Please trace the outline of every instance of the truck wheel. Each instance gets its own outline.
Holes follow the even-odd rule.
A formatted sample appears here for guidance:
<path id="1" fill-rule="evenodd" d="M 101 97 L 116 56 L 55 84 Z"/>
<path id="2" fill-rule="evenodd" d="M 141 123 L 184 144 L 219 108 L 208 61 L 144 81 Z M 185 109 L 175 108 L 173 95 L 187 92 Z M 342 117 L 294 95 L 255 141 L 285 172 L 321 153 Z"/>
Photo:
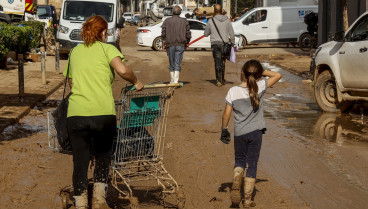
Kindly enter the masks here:
<path id="1" fill-rule="evenodd" d="M 160 37 L 156 37 L 158 38 L 155 38 L 153 42 L 153 46 L 152 46 L 155 51 L 161 51 L 163 49 L 162 46 L 162 38 Z"/>
<path id="2" fill-rule="evenodd" d="M 323 113 L 318 119 L 314 127 L 314 136 L 321 139 L 324 139 L 330 142 L 336 142 L 337 137 L 340 135 L 339 133 L 341 129 L 339 129 L 339 124 L 338 122 L 339 116 L 338 114 L 328 113 Z"/>
<path id="3" fill-rule="evenodd" d="M 313 43 L 312 36 L 310 34 L 306 33 L 304 34 L 302 34 L 299 38 L 299 46 L 302 51 L 310 51 L 313 47 Z"/>
<path id="4" fill-rule="evenodd" d="M 350 108 L 354 102 L 350 101 L 344 101 L 340 103 L 338 102 L 337 95 L 337 91 L 335 79 L 330 71 L 325 71 L 319 75 L 316 81 L 314 94 L 315 94 L 316 101 L 318 105 L 323 111 L 328 112 L 344 112 Z"/>

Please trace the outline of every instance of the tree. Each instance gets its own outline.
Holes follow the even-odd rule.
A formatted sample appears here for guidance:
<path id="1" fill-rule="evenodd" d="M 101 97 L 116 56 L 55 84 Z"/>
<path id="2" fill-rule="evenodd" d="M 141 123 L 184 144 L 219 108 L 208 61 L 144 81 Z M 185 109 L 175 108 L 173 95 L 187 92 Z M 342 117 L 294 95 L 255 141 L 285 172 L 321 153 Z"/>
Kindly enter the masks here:
<path id="1" fill-rule="evenodd" d="M 248 8 L 249 9 L 254 8 L 255 4 L 255 0 L 236 0 L 231 0 L 231 15 L 235 14 L 236 13 L 240 14 L 241 16 L 244 12 L 244 9 Z M 235 5 L 236 1 L 237 1 L 237 12 L 235 12 Z"/>
<path id="2" fill-rule="evenodd" d="M 347 0 L 343 0 L 343 19 L 344 27 L 344 31 L 347 31 L 349 27 L 348 18 L 347 4 Z"/>

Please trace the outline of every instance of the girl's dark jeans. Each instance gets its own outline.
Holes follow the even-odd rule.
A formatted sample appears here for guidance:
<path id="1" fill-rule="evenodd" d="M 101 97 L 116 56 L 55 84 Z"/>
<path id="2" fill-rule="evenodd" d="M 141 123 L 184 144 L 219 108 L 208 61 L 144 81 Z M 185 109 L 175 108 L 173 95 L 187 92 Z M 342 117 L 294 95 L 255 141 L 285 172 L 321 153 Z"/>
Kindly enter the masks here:
<path id="1" fill-rule="evenodd" d="M 246 177 L 252 178 L 256 178 L 257 170 L 257 166 L 259 158 L 262 142 L 262 136 L 263 132 L 261 130 L 258 130 L 251 132 L 244 135 L 234 137 L 235 159 L 235 166 L 233 167 L 242 167 L 244 170 L 247 164 L 247 168 Z"/>
<path id="2" fill-rule="evenodd" d="M 79 196 L 88 188 L 88 180 L 87 175 L 90 157 L 94 154 L 95 158 L 94 182 L 100 182 L 107 183 L 111 161 L 113 141 L 116 135 L 117 128 L 116 127 L 116 116 L 112 115 L 104 115 L 100 116 L 76 116 L 68 117 L 68 131 L 72 146 L 73 160 L 73 179 L 74 195 Z"/>

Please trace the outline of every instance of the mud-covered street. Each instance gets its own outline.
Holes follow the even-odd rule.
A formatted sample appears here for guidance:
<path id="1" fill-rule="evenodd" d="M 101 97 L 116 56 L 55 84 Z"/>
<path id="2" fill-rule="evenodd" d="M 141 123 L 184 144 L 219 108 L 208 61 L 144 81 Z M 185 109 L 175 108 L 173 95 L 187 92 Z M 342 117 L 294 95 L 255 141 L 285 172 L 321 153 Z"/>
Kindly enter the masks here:
<path id="1" fill-rule="evenodd" d="M 256 185 L 256 208 L 270 209 L 329 208 L 342 209 L 346 208 L 357 209 L 367 208 L 368 202 L 368 118 L 367 103 L 355 104 L 348 114 L 328 114 L 320 112 L 314 100 L 313 88 L 304 78 L 264 62 L 264 67 L 280 72 L 283 76 L 282 80 L 272 88 L 268 89 L 265 99 L 265 111 L 267 130 L 263 140 Z M 167 170 L 181 186 L 186 198 L 185 208 L 193 209 L 208 208 L 229 208 L 231 204 L 229 196 L 232 182 L 234 157 L 233 140 L 227 146 L 219 140 L 222 114 L 225 104 L 224 99 L 229 88 L 240 83 L 240 69 L 250 54 L 257 55 L 285 53 L 290 50 L 296 52 L 300 49 L 280 48 L 253 47 L 237 52 L 237 64 L 226 63 L 226 78 L 230 83 L 221 87 L 215 86 L 214 64 L 211 50 L 201 51 L 188 50 L 184 54 L 180 79 L 185 86 L 176 90 L 170 107 L 164 153 L 164 163 Z M 46 112 L 55 107 L 63 92 L 61 87 L 45 101 L 37 105 L 19 124 L 6 128 L 0 135 L 0 208 L 42 209 L 61 208 L 60 190 L 72 183 L 72 159 L 70 155 L 52 152 L 48 147 Z M 169 82 L 167 53 L 153 51 L 148 47 L 135 46 L 136 27 L 126 27 L 121 38 L 121 48 L 126 58 L 126 63 L 144 83 Z M 163 203 L 160 199 L 159 187 L 153 182 L 145 184 L 132 185 L 140 203 L 140 208 L 175 208 L 176 201 L 168 196 Z M 108 203 L 114 208 L 129 208 L 129 202 L 118 198 L 113 188 L 109 187 Z M 117 76 L 114 85 L 114 97 L 118 99 L 121 89 L 127 84 Z M 233 136 L 233 120 L 228 128 Z"/>

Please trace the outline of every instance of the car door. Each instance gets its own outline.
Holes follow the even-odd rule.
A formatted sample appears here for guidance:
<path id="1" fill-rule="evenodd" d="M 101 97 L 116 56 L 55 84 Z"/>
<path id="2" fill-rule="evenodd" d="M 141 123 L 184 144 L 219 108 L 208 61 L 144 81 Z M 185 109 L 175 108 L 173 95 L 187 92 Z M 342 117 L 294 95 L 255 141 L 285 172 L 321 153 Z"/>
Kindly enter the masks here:
<path id="1" fill-rule="evenodd" d="M 368 89 L 368 14 L 367 16 L 362 17 L 348 33 L 342 46 L 339 51 L 338 58 L 339 56 L 339 68 L 341 77 L 341 81 L 344 88 L 363 89 Z"/>
<path id="2" fill-rule="evenodd" d="M 195 48 L 210 48 L 211 46 L 210 41 L 210 37 L 206 37 L 204 36 L 204 32 L 206 25 L 207 24 L 197 21 L 193 21 L 189 20 L 190 29 L 192 37 L 190 41 L 190 47 Z"/>
<path id="3" fill-rule="evenodd" d="M 268 36 L 269 21 L 267 21 L 267 10 L 256 10 L 246 17 L 242 22 L 244 26 L 243 29 L 243 34 L 245 34 L 246 38 L 249 43 L 256 43 L 267 42 Z"/>

